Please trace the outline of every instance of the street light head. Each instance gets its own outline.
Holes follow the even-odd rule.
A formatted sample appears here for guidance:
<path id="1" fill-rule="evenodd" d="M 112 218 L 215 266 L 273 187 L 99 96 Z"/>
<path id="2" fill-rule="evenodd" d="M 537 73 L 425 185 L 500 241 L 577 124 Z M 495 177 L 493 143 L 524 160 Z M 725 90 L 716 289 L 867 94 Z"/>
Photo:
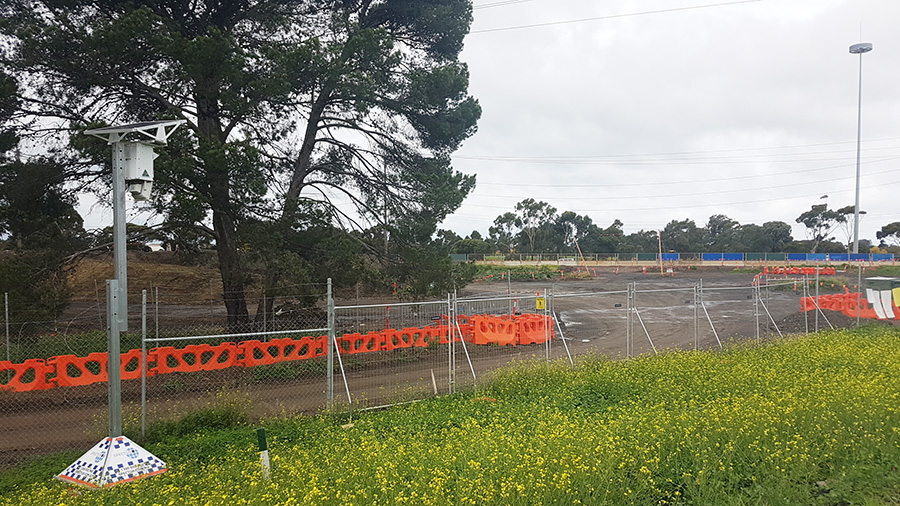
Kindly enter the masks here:
<path id="1" fill-rule="evenodd" d="M 850 45 L 849 52 L 853 54 L 862 54 L 873 50 L 873 43 L 856 43 L 858 44 Z"/>

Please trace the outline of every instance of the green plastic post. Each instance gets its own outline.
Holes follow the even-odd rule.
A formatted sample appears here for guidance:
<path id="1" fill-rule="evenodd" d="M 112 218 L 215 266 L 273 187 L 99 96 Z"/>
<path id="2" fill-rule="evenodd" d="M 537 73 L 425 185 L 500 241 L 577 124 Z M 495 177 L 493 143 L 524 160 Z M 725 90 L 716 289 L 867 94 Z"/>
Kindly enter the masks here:
<path id="1" fill-rule="evenodd" d="M 266 433 L 264 428 L 259 428 L 257 431 L 259 450 L 260 452 L 267 451 Z"/>

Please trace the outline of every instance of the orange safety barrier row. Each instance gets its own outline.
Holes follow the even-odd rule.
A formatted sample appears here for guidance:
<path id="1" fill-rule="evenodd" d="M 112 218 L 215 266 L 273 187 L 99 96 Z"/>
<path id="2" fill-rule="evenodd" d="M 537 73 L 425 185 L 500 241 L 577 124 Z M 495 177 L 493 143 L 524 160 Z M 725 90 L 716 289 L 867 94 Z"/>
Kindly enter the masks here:
<path id="1" fill-rule="evenodd" d="M 820 295 L 818 298 L 818 304 L 821 309 L 826 310 L 838 311 L 849 317 L 857 318 L 857 313 L 860 318 L 878 319 L 877 313 L 866 298 L 861 298 L 861 293 L 847 293 L 841 294 Z M 815 310 L 816 302 L 816 297 L 804 297 L 801 302 L 803 311 L 808 311 Z M 894 318 L 900 319 L 900 308 L 893 304 Z"/>
<path id="2" fill-rule="evenodd" d="M 768 267 L 764 267 L 763 274 L 799 275 L 816 275 L 817 267 L 772 267 L 770 271 L 769 267 Z M 822 275 L 835 275 L 837 270 L 833 267 L 818 267 L 818 273 Z"/>
<path id="3" fill-rule="evenodd" d="M 276 338 L 266 342 L 251 340 L 233 343 L 187 345 L 183 348 L 165 347 L 151 348 L 147 353 L 146 376 L 219 370 L 234 367 L 251 367 L 327 356 L 327 336 L 307 336 L 299 339 Z M 58 387 L 84 386 L 108 381 L 107 353 L 95 352 L 83 357 L 63 355 L 42 359 L 29 359 L 18 365 L 8 361 L 0 361 L 0 389 L 20 392 L 42 390 Z M 480 344 L 516 345 L 546 342 L 547 334 L 553 339 L 552 324 L 550 334 L 545 333 L 545 317 L 527 314 L 514 316 L 458 315 L 454 331 L 455 339 Z M 378 332 L 346 334 L 335 339 L 339 352 L 348 355 L 449 343 L 450 321 L 445 314 L 439 323 L 421 328 L 388 329 Z M 140 379 L 143 366 L 141 349 L 134 349 L 121 354 L 121 379 Z"/>

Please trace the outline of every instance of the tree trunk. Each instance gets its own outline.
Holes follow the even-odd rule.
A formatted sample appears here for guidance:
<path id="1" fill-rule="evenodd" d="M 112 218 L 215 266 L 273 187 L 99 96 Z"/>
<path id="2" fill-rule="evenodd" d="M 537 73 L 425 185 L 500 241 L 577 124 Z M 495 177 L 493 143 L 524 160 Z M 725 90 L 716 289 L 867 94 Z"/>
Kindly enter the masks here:
<path id="1" fill-rule="evenodd" d="M 237 248 L 237 241 L 234 224 L 230 217 L 225 212 L 213 210 L 213 223 L 216 234 L 216 247 L 223 284 L 223 299 L 227 313 L 227 327 L 230 332 L 240 332 L 249 322 L 249 317 L 244 288 L 244 277 Z"/>

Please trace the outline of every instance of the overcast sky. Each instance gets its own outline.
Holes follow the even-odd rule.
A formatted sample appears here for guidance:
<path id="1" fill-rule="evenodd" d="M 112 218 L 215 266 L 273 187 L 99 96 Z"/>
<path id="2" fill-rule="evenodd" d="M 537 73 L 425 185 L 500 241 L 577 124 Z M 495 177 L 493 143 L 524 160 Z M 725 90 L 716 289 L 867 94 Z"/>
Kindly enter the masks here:
<path id="1" fill-rule="evenodd" d="M 711 214 L 724 214 L 744 224 L 778 220 L 794 225 L 794 239 L 806 239 L 805 229 L 794 220 L 827 194 L 830 208 L 854 205 L 859 56 L 849 54 L 849 46 L 861 40 L 874 43 L 874 50 L 863 57 L 861 209 L 868 213 L 860 223 L 860 237 L 874 240 L 877 229 L 900 218 L 900 0 L 767 0 L 738 2 L 718 0 L 480 0 L 475 3 L 474 22 L 461 57 L 471 69 L 470 91 L 484 108 L 477 132 L 453 157 L 455 169 L 477 176 L 477 187 L 459 210 L 441 225 L 464 236 L 476 229 L 485 236 L 494 219 L 528 196 L 545 201 L 557 208 L 587 215 L 602 227 L 621 219 L 626 233 L 663 228 L 671 220 L 691 219 L 703 227 Z"/>
<path id="2" fill-rule="evenodd" d="M 476 0 L 472 29 L 460 58 L 470 66 L 470 93 L 478 99 L 484 111 L 476 132 L 453 157 L 454 168 L 477 177 L 477 187 L 457 212 L 439 226 L 465 236 L 476 230 L 485 236 L 494 219 L 529 197 L 590 217 L 602 228 L 621 219 L 626 233 L 661 229 L 672 220 L 692 219 L 702 227 L 712 214 L 724 214 L 743 224 L 782 220 L 794 226 L 794 239 L 806 239 L 805 229 L 794 220 L 825 196 L 832 209 L 854 204 L 859 56 L 849 54 L 849 45 L 862 41 L 874 43 L 874 50 L 863 57 L 861 210 L 860 238 L 875 240 L 875 231 L 900 218 L 900 0 Z M 88 195 L 79 207 L 89 229 L 111 224 L 111 211 L 97 207 Z M 137 206 L 129 209 L 129 221 L 141 223 L 147 219 Z"/>

